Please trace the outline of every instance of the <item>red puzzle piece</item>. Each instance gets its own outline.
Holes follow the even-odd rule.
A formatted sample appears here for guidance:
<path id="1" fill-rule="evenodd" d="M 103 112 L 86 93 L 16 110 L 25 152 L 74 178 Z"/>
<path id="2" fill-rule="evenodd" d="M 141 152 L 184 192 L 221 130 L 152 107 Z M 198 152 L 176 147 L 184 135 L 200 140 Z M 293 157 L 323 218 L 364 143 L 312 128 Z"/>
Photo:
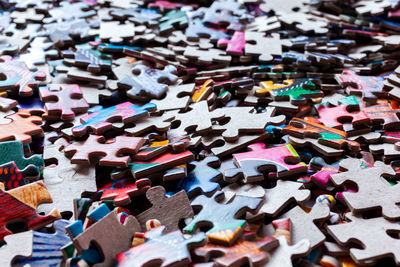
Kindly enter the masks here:
<path id="1" fill-rule="evenodd" d="M 65 155 L 71 157 L 71 163 L 78 164 L 91 164 L 90 158 L 100 156 L 99 165 L 103 166 L 126 167 L 130 160 L 130 156 L 121 156 L 118 154 L 122 153 L 135 154 L 145 142 L 144 138 L 123 136 L 117 136 L 114 142 L 105 142 L 105 138 L 102 136 L 94 135 L 90 135 L 86 141 L 82 144 L 75 143 L 68 146 L 64 149 Z"/>
<path id="2" fill-rule="evenodd" d="M 45 108 L 50 116 L 61 117 L 62 120 L 73 120 L 76 114 L 87 112 L 89 105 L 83 97 L 83 95 L 79 85 L 75 84 L 52 84 L 45 87 L 40 87 L 39 92 L 41 100 L 45 102 Z"/>
<path id="3" fill-rule="evenodd" d="M 115 205 L 119 206 L 128 205 L 131 201 L 129 197 L 144 194 L 150 187 L 151 183 L 149 179 L 145 178 L 135 181 L 131 178 L 122 179 L 111 181 L 97 191 L 102 193 L 101 200 L 108 200 L 112 199 Z"/>
<path id="4" fill-rule="evenodd" d="M 46 225 L 61 217 L 60 213 L 55 209 L 51 211 L 49 215 L 43 216 L 36 214 L 36 208 L 38 204 L 52 201 L 51 197 L 46 187 L 42 181 L 36 182 L 7 191 L 3 191 L 4 187 L 0 189 L 0 241 L 6 236 L 12 234 L 12 232 L 6 228 L 9 223 L 23 220 L 27 225 L 28 229 L 36 229 Z"/>

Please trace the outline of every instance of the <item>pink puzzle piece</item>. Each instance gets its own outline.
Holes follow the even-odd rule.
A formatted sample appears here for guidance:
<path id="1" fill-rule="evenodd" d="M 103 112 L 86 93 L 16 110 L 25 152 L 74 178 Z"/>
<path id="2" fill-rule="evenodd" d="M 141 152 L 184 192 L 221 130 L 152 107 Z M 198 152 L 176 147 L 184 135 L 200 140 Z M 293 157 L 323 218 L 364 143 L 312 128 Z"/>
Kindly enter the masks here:
<path id="1" fill-rule="evenodd" d="M 45 87 L 40 87 L 39 92 L 41 100 L 45 102 L 45 108 L 49 115 L 52 116 L 61 117 L 62 120 L 72 120 L 75 118 L 75 114 L 84 113 L 89 109 L 89 105 L 83 97 L 83 95 L 79 85 L 75 84 L 52 84 Z"/>
<path id="2" fill-rule="evenodd" d="M 231 181 L 243 178 L 245 182 L 251 182 L 264 180 L 263 170 L 268 170 L 272 172 L 276 172 L 276 177 L 281 177 L 298 173 L 304 172 L 307 170 L 307 166 L 304 162 L 300 162 L 300 157 L 291 144 L 282 145 L 265 149 L 265 143 L 256 143 L 248 146 L 251 151 L 247 152 L 233 154 L 235 164 L 239 168 L 225 171 L 225 180 Z"/>
<path id="3" fill-rule="evenodd" d="M 227 54 L 236 55 L 241 55 L 243 54 L 243 50 L 245 47 L 246 42 L 245 39 L 244 32 L 239 31 L 235 31 L 234 35 L 232 36 L 230 40 L 224 38 L 219 40 L 217 44 L 219 48 L 220 47 L 226 47 L 226 50 Z"/>
<path id="4" fill-rule="evenodd" d="M 326 126 L 342 129 L 343 127 L 343 123 L 351 121 L 353 126 L 367 123 L 371 120 L 364 111 L 349 112 L 351 105 L 343 105 L 335 107 L 329 107 L 325 105 L 320 105 L 316 108 L 320 117 L 319 120 L 321 122 Z"/>

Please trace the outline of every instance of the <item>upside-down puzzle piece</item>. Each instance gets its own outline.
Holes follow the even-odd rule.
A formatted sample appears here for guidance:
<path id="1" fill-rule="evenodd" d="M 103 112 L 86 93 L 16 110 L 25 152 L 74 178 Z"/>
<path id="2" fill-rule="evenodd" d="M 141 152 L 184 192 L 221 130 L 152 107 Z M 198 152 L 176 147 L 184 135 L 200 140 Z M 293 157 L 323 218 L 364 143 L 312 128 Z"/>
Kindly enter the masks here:
<path id="1" fill-rule="evenodd" d="M 208 106 L 207 101 L 201 101 L 196 103 L 195 103 L 190 106 L 191 110 L 184 113 L 178 113 L 178 111 L 171 111 L 175 116 L 174 122 L 180 122 L 179 127 L 170 129 L 168 132 L 168 137 L 171 138 L 183 137 L 188 135 L 188 130 L 194 130 L 198 133 L 202 133 L 210 130 L 212 126 L 212 120 L 217 120 L 223 118 L 224 114 L 221 109 L 218 109 L 210 112 Z"/>
<path id="2" fill-rule="evenodd" d="M 89 164 L 92 162 L 91 158 L 95 156 L 100 156 L 99 165 L 104 166 L 127 167 L 130 160 L 130 156 L 120 156 L 120 154 L 135 154 L 145 142 L 143 138 L 137 137 L 117 136 L 113 142 L 105 142 L 105 138 L 102 136 L 94 135 L 90 135 L 83 143 L 79 144 L 75 143 L 67 146 L 64 150 L 64 152 L 68 157 L 72 156 L 71 161 L 72 163 L 83 164 Z"/>
<path id="3" fill-rule="evenodd" d="M 399 143 L 394 140 L 392 140 L 396 142 L 394 144 L 390 143 L 378 144 L 373 144 L 369 146 L 369 150 L 374 154 L 378 154 L 376 155 L 383 154 L 384 156 L 384 160 L 385 162 L 389 162 L 400 158 L 400 146 L 399 148 L 400 143 Z"/>
<path id="4" fill-rule="evenodd" d="M 174 84 L 179 79 L 175 74 L 177 70 L 174 66 L 170 65 L 166 65 L 163 70 L 154 69 L 145 65 L 141 64 L 136 64 L 132 69 L 133 75 L 126 75 L 118 82 L 118 86 L 122 88 L 127 89 L 127 94 L 130 98 L 137 99 L 145 100 L 149 98 L 159 98 L 166 92 L 168 88 L 168 84 Z"/>
<path id="5" fill-rule="evenodd" d="M 304 239 L 297 243 L 291 246 L 291 224 L 290 219 L 283 218 L 285 219 L 273 220 L 272 224 L 275 229 L 273 236 L 279 240 L 279 246 L 270 252 L 271 256 L 269 263 L 272 266 L 289 267 L 293 266 L 292 260 L 295 258 L 299 258 L 308 254 L 310 249 L 310 243 L 308 240 Z"/>
<path id="6" fill-rule="evenodd" d="M 217 266 L 229 267 L 230 266 L 240 266 L 247 263 L 250 263 L 250 266 L 261 266 L 264 264 L 269 264 L 270 255 L 268 252 L 275 248 L 279 245 L 279 241 L 273 237 L 266 236 L 259 240 L 253 241 L 238 240 L 234 245 L 230 247 L 222 246 L 223 245 L 208 244 L 202 247 L 195 249 L 194 254 L 201 258 L 202 260 L 209 261 L 210 256 L 218 252 L 218 255 L 222 254 L 223 255 L 213 260 Z"/>
<path id="7" fill-rule="evenodd" d="M 166 233 L 174 231 L 179 230 L 178 224 L 180 220 L 193 217 L 194 214 L 188 197 L 183 190 L 173 195 L 166 198 L 166 193 L 165 189 L 161 186 L 151 187 L 146 193 L 146 196 L 152 205 L 150 208 L 141 213 L 137 215 L 138 221 L 144 230 L 146 222 L 153 219 L 157 219 L 161 224 L 165 226 L 164 233 Z"/>
<path id="8" fill-rule="evenodd" d="M 261 214 L 270 217 L 275 217 L 281 211 L 291 203 L 295 201 L 299 204 L 305 203 L 310 197 L 310 191 L 306 189 L 302 189 L 302 183 L 297 182 L 278 180 L 276 186 L 272 188 L 267 189 L 263 188 L 265 201 L 259 210 L 256 215 L 250 217 L 256 217 Z"/>
<path id="9" fill-rule="evenodd" d="M 290 218 L 292 227 L 292 243 L 296 244 L 304 239 L 308 240 L 312 249 L 318 246 L 325 240 L 325 236 L 315 224 L 314 222 L 323 221 L 328 219 L 330 215 L 330 209 L 328 204 L 316 202 L 309 213 L 305 212 L 299 205 L 293 208 L 278 218 Z M 274 228 L 272 224 L 266 226 L 263 230 L 263 234 L 267 235 L 271 235 L 275 232 Z"/>
<path id="10" fill-rule="evenodd" d="M 43 169 L 44 163 L 43 158 L 39 155 L 33 155 L 27 158 L 24 155 L 24 149 L 22 141 L 10 141 L 6 142 L 0 142 L 0 154 L 2 155 L 0 158 L 0 164 L 8 163 L 14 161 L 19 170 L 23 171 L 29 167 L 29 165 L 34 165 L 38 172 L 42 167 Z"/>
<path id="11" fill-rule="evenodd" d="M 56 209 L 52 210 L 48 215 L 43 216 L 37 214 L 36 208 L 38 204 L 53 201 L 43 182 L 39 181 L 34 183 L 28 184 L 8 191 L 4 191 L 4 185 L 0 190 L 0 209 L 2 215 L 0 221 L 0 239 L 2 239 L 6 236 L 13 233 L 7 228 L 11 223 L 22 220 L 26 223 L 28 229 L 36 229 L 48 224 L 57 219 L 62 217 Z"/>
<path id="12" fill-rule="evenodd" d="M 98 30 L 99 34 L 99 38 L 103 41 L 105 41 L 113 43 L 119 43 L 125 40 L 126 39 L 134 37 L 136 33 L 141 33 L 145 31 L 146 27 L 142 25 L 137 27 L 132 23 L 121 24 L 117 21 L 102 21 L 100 24 L 100 29 Z"/>
<path id="13" fill-rule="evenodd" d="M 27 239 L 23 241 L 24 246 L 28 243 L 33 244 L 32 255 L 29 257 L 23 257 L 25 258 L 18 257 L 15 261 L 15 266 L 43 266 L 45 265 L 50 266 L 59 264 L 64 258 L 62 253 L 60 249 L 65 245 L 71 241 L 71 240 L 66 233 L 65 227 L 70 224 L 70 221 L 60 219 L 53 222 L 54 233 L 48 233 L 33 231 L 27 232 L 33 235 L 33 241 L 29 240 L 32 238 Z"/>
<path id="14" fill-rule="evenodd" d="M 311 79 L 305 78 L 301 78 L 295 79 L 284 80 L 282 84 L 276 84 L 272 81 L 266 81 L 260 82 L 261 88 L 256 89 L 256 96 L 264 96 L 269 94 L 277 101 L 290 100 L 292 104 L 299 105 L 306 104 L 307 98 L 313 98 L 322 97 L 323 93 L 321 90 L 315 89 L 315 85 Z"/>
<path id="15" fill-rule="evenodd" d="M 339 84 L 346 88 L 346 93 L 353 95 L 363 95 L 362 99 L 367 102 L 374 103 L 377 101 L 377 97 L 386 94 L 383 92 L 384 80 L 381 76 L 363 76 L 357 75 L 354 71 L 348 70 L 343 70 L 342 74 L 336 74 L 335 77 Z"/>
<path id="16" fill-rule="evenodd" d="M 162 99 L 159 100 L 155 99 L 150 101 L 157 106 L 157 111 L 181 110 L 186 110 L 190 103 L 190 99 L 195 89 L 195 83 L 191 83 L 189 84 L 183 84 L 171 86 L 168 89 L 166 96 Z"/>
<path id="17" fill-rule="evenodd" d="M 31 231 L 28 231 L 5 236 L 3 240 L 6 244 L 0 248 L 0 262 L 1 266 L 12 266 L 15 261 L 18 257 L 29 257 L 32 255 L 33 245 L 33 235 Z"/>
<path id="18" fill-rule="evenodd" d="M 396 203 L 400 202 L 399 195 L 395 192 L 398 192 L 399 185 L 392 185 L 383 178 L 382 175 L 395 175 L 395 171 L 389 166 L 385 165 L 381 162 L 377 162 L 374 167 L 366 168 L 362 168 L 359 159 L 349 158 L 340 162 L 340 167 L 347 170 L 346 172 L 339 173 L 331 175 L 331 180 L 335 185 L 339 186 L 347 182 L 351 182 L 356 184 L 358 189 L 357 192 L 343 192 L 342 195 L 344 200 L 351 210 L 355 212 L 360 212 L 373 209 L 381 208 L 383 217 L 390 219 L 396 219 L 400 218 L 400 209 Z"/>
<path id="19" fill-rule="evenodd" d="M 216 30 L 208 27 L 207 27 L 203 24 L 202 20 L 198 19 L 194 19 L 194 20 L 189 21 L 188 27 L 186 29 L 185 34 L 188 40 L 191 41 L 197 41 L 202 37 L 208 38 L 212 43 L 216 43 L 219 39 L 223 38 L 227 38 L 230 36 L 223 31 Z"/>
<path id="20" fill-rule="evenodd" d="M 74 120 L 75 114 L 84 113 L 89 109 L 89 105 L 83 97 L 82 91 L 80 89 L 79 85 L 75 84 L 51 84 L 47 86 L 39 88 L 39 94 L 42 101 L 45 102 L 45 108 L 48 114 L 51 116 L 59 117 L 63 120 Z"/>
<path id="21" fill-rule="evenodd" d="M 60 138 L 50 145 L 44 146 L 43 157 L 47 164 L 56 163 L 44 168 L 43 173 L 43 180 L 53 198 L 53 203 L 49 204 L 41 204 L 37 210 L 47 212 L 56 206 L 61 212 L 73 212 L 73 199 L 81 197 L 82 193 L 95 193 L 97 189 L 95 176 L 95 169 L 93 165 L 90 166 L 77 164 L 72 164 L 70 160 L 64 155 L 64 148 L 71 144 L 63 138 Z"/>
<path id="22" fill-rule="evenodd" d="M 347 243 L 355 241 L 363 247 L 359 248 L 350 248 L 350 255 L 357 264 L 375 263 L 375 261 L 381 258 L 388 257 L 394 258 L 396 264 L 400 264 L 400 257 L 398 250 L 400 244 L 399 240 L 393 238 L 388 234 L 391 232 L 396 232 L 400 230 L 399 224 L 393 221 L 390 221 L 382 217 L 367 219 L 362 218 L 350 213 L 348 213 L 345 215 L 351 222 L 327 226 L 328 231 L 340 245 L 348 245 Z"/>
<path id="23" fill-rule="evenodd" d="M 135 217 L 117 213 L 117 209 L 110 212 L 73 239 L 74 246 L 76 247 L 79 252 L 89 249 L 92 242 L 94 241 L 99 247 L 105 259 L 100 263 L 93 265 L 96 266 L 112 266 L 116 264 L 116 258 L 117 254 L 127 250 L 131 247 L 132 238 L 136 232 L 140 232 L 141 230 L 139 223 Z M 104 234 L 105 229 L 109 234 Z"/>
<path id="24" fill-rule="evenodd" d="M 134 122 L 133 121 L 134 126 L 124 129 L 124 130 L 128 135 L 133 136 L 138 136 L 143 134 L 144 133 L 152 131 L 165 132 L 170 128 L 171 124 L 171 121 L 175 118 L 174 114 L 170 113 L 166 113 L 160 116 L 153 116 L 142 118 Z"/>
<path id="25" fill-rule="evenodd" d="M 204 233 L 197 233 L 189 237 L 183 235 L 180 231 L 176 231 L 165 234 L 162 233 L 165 227 L 164 226 L 160 226 L 149 231 L 144 234 L 145 243 L 134 247 L 125 252 L 122 253 L 117 256 L 118 266 L 125 267 L 139 267 L 151 263 L 156 263 L 162 266 L 187 265 L 191 262 L 190 254 L 188 248 L 195 246 L 203 245 L 205 237 Z"/>
<path id="26" fill-rule="evenodd" d="M 217 200 L 225 195 L 221 193 L 209 198 L 203 195 L 198 196 L 190 203 L 194 207 L 199 206 L 203 207 L 193 220 L 182 230 L 187 233 L 191 233 L 203 225 L 212 225 L 212 228 L 206 232 L 207 236 L 211 242 L 224 245 L 232 245 L 242 233 L 246 224 L 246 220 L 240 219 L 236 219 L 246 212 L 256 212 L 261 205 L 263 200 L 259 198 L 255 198 L 242 196 L 239 195 L 234 197 L 234 199 L 227 204 L 220 204 Z"/>
<path id="27" fill-rule="evenodd" d="M 120 121 L 125 124 L 140 118 L 143 117 L 148 116 L 148 111 L 155 110 L 156 108 L 155 104 L 148 103 L 143 106 L 138 106 L 133 104 L 129 102 L 125 102 L 120 104 L 106 108 L 104 108 L 101 106 L 97 106 L 89 109 L 89 114 L 81 118 L 82 125 L 76 126 L 72 128 L 72 133 L 76 136 L 81 136 L 85 134 L 90 128 L 94 133 L 99 134 L 104 132 L 111 128 L 113 122 Z"/>
<path id="28" fill-rule="evenodd" d="M 274 56 L 278 56 L 282 54 L 282 43 L 280 39 L 279 34 L 272 34 L 271 37 L 264 37 L 264 33 L 245 31 L 245 39 L 246 43 L 245 48 L 245 54 L 251 56 L 258 56 L 258 60 L 261 62 L 268 62 L 272 60 Z"/>
<path id="29" fill-rule="evenodd" d="M 101 188 L 98 189 L 98 192 L 102 192 L 101 200 L 112 200 L 116 206 L 122 206 L 131 203 L 130 197 L 141 195 L 145 193 L 150 187 L 151 183 L 149 179 L 145 178 L 135 181 L 131 178 L 122 179 L 111 181 L 106 184 Z"/>
<path id="30" fill-rule="evenodd" d="M 282 145 L 265 149 L 265 144 L 261 143 L 256 143 L 248 146 L 248 148 L 252 151 L 233 154 L 235 165 L 239 168 L 226 170 L 224 174 L 224 179 L 230 181 L 234 181 L 242 177 L 245 183 L 265 180 L 262 171 L 267 170 L 271 172 L 275 172 L 278 178 L 297 173 L 300 173 L 307 170 L 307 164 L 300 162 L 300 158 L 295 150 L 290 144 Z M 292 164 L 285 163 L 289 160 Z"/>
<path id="31" fill-rule="evenodd" d="M 225 117 L 230 119 L 227 123 L 223 124 L 223 121 L 221 124 L 213 126 L 213 130 L 223 130 L 222 137 L 227 141 L 233 141 L 237 140 L 240 136 L 240 134 L 247 133 L 261 133 L 265 132 L 265 128 L 269 125 L 278 125 L 282 124 L 285 120 L 285 116 L 283 115 L 274 116 L 275 112 L 275 108 L 271 107 L 267 107 L 263 113 L 251 113 L 255 109 L 252 107 L 225 107 L 217 110 L 223 113 Z"/>

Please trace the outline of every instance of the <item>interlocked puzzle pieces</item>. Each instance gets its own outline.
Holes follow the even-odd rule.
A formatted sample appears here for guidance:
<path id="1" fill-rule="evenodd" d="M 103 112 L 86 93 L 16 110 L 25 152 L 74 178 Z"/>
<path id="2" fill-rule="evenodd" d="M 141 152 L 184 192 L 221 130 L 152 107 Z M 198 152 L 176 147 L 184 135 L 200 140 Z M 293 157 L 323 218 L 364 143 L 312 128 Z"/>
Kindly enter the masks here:
<path id="1" fill-rule="evenodd" d="M 45 87 L 40 87 L 39 92 L 41 100 L 45 102 L 45 108 L 49 116 L 59 117 L 63 120 L 74 120 L 75 114 L 84 113 L 89 109 L 89 105 L 83 97 L 82 91 L 80 89 L 79 85 L 75 84 L 52 84 Z"/>
<path id="2" fill-rule="evenodd" d="M 135 154 L 144 143 L 144 139 L 137 137 L 117 136 L 113 142 L 105 142 L 105 138 L 102 136 L 94 135 L 90 135 L 83 144 L 72 144 L 67 146 L 64 150 L 65 154 L 70 157 L 72 156 L 71 161 L 73 163 L 86 164 L 90 164 L 95 156 L 102 157 L 99 161 L 99 165 L 104 166 L 127 167 L 130 160 L 130 156 L 120 156 L 120 154 Z"/>
<path id="3" fill-rule="evenodd" d="M 252 151 L 234 154 L 233 155 L 235 164 L 238 168 L 225 171 L 224 180 L 233 181 L 243 177 L 245 183 L 265 180 L 262 172 L 267 170 L 271 172 L 276 172 L 276 177 L 283 177 L 295 173 L 301 173 L 307 169 L 306 164 L 300 161 L 300 157 L 290 144 L 283 145 L 266 149 L 265 148 L 265 144 L 261 143 L 258 143 L 247 146 Z M 287 161 L 291 161 L 292 164 L 288 164 Z"/>
<path id="4" fill-rule="evenodd" d="M 153 104 L 149 103 L 142 106 L 138 106 L 133 104 L 129 102 L 125 102 L 120 104 L 106 108 L 99 106 L 94 107 L 88 110 L 90 114 L 81 118 L 82 125 L 76 126 L 72 129 L 72 133 L 76 136 L 81 136 L 85 134 L 90 128 L 95 134 L 100 134 L 108 130 L 113 126 L 112 122 L 122 121 L 124 124 L 143 117 L 148 116 L 148 111 L 154 110 L 157 107 Z"/>
<path id="5" fill-rule="evenodd" d="M 207 236 L 211 242 L 224 245 L 232 245 L 237 239 L 243 231 L 246 224 L 246 220 L 236 219 L 247 211 L 254 213 L 256 212 L 262 203 L 262 199 L 242 196 L 235 196 L 233 200 L 226 204 L 222 204 L 218 202 L 218 198 L 224 197 L 224 193 L 220 194 L 216 194 L 212 197 L 209 198 L 203 195 L 196 197 L 191 203 L 192 207 L 200 206 L 202 207 L 201 211 L 194 218 L 183 230 L 188 233 L 192 233 L 199 227 L 203 225 L 212 225 L 212 228 L 206 232 Z"/>

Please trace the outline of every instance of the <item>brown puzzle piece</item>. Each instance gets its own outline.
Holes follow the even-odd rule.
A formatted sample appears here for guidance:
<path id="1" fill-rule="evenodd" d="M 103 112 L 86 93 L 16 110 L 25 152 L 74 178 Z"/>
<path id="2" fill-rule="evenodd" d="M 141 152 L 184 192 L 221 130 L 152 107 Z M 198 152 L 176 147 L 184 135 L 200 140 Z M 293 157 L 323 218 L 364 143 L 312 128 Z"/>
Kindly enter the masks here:
<path id="1" fill-rule="evenodd" d="M 161 186 L 157 186 L 149 189 L 146 193 L 146 197 L 152 203 L 152 207 L 136 216 L 141 225 L 143 229 L 145 229 L 145 225 L 148 220 L 155 219 L 159 220 L 161 224 L 166 226 L 164 233 L 171 232 L 179 229 L 178 224 L 181 219 L 189 218 L 194 216 L 193 210 L 190 204 L 189 199 L 184 190 L 181 191 L 167 198 L 165 197 L 166 190 Z"/>

